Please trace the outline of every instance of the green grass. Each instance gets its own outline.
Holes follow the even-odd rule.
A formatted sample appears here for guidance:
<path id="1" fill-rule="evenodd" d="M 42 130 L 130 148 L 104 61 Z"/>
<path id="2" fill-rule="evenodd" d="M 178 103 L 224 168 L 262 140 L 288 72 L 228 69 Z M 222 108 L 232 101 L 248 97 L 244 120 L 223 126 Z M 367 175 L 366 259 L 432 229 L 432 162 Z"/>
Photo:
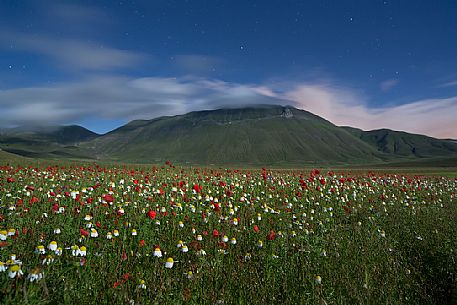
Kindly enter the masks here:
<path id="1" fill-rule="evenodd" d="M 12 268 L 13 263 L 8 261 L 13 252 L 22 262 L 23 277 L 8 278 L 8 270 L 0 273 L 0 301 L 5 304 L 129 304 L 278 304 L 451 304 L 457 285 L 457 230 L 456 179 L 428 175 L 415 177 L 414 173 L 388 171 L 369 173 L 363 170 L 337 169 L 332 173 L 293 169 L 267 170 L 264 179 L 259 169 L 246 170 L 183 167 L 168 165 L 101 165 L 92 163 L 19 161 L 21 165 L 0 167 L 0 229 L 15 229 L 16 233 L 1 244 L 0 260 Z M 47 246 L 53 239 L 63 250 L 61 257 L 47 248 L 45 256 L 34 252 L 38 245 Z M 98 232 L 98 237 L 81 237 L 80 228 L 86 229 L 90 221 Z M 75 245 L 87 247 L 87 257 L 75 257 L 69 248 Z M 37 268 L 44 274 L 44 279 L 31 283 L 26 277 Z M 237 244 L 223 243 L 221 237 L 213 237 L 214 230 L 237 240 Z M 189 253 L 181 253 L 177 245 L 180 239 L 189 246 Z M 169 256 L 176 261 L 172 269 L 166 269 L 164 263 Z M 119 230 L 120 236 L 107 241 L 105 234 Z M 41 263 L 48 253 L 56 260 L 49 265 Z M 163 258 L 152 256 L 157 245 L 162 249 Z M 110 191 L 113 198 L 112 203 L 102 201 Z M 66 208 L 60 214 L 52 210 L 55 205 Z M 148 218 L 148 211 L 156 211 L 155 219 Z M 195 185 L 201 186 L 200 194 L 192 191 Z M 76 200 L 69 192 L 80 192 Z M 218 198 L 218 209 L 210 197 Z M 145 290 L 139 286 L 141 279 L 146 284 Z M 137 230 L 138 236 L 132 236 L 132 228 Z M 207 255 L 197 255 L 201 248 Z M 203 235 L 203 241 L 196 240 L 199 234 Z M 85 220 L 86 215 L 92 215 L 92 220 Z M 316 282 L 316 276 L 321 276 L 321 283 Z M 53 234 L 58 227 L 62 234 Z M 269 240 L 272 231 L 276 237 Z M 260 239 L 264 247 L 257 246 Z M 256 224 L 261 232 L 254 230 Z"/>
<path id="2" fill-rule="evenodd" d="M 0 150 L 0 162 L 2 162 L 4 164 L 10 163 L 21 162 L 25 160 L 26 158 L 4 151 Z"/>

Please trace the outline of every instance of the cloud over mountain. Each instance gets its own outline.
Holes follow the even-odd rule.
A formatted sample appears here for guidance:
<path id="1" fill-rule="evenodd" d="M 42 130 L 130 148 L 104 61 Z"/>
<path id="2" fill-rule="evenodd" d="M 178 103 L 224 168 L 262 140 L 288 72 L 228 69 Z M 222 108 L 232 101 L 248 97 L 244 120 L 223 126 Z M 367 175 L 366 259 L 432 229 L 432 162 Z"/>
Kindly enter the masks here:
<path id="1" fill-rule="evenodd" d="M 442 138 L 457 138 L 455 115 L 457 111 L 457 97 L 414 101 L 401 105 L 386 106 L 375 108 L 368 106 L 367 99 L 355 90 L 328 83 L 306 83 L 298 84 L 286 90 L 279 90 L 266 85 L 248 85 L 201 78 L 177 78 L 147 77 L 139 78 L 102 76 L 78 82 L 70 82 L 47 86 L 0 90 L 0 118 L 3 126 L 9 126 L 27 124 L 60 124 L 77 123 L 83 121 L 88 117 L 115 120 L 149 119 L 160 116 L 182 114 L 194 110 L 215 109 L 223 107 L 232 107 L 249 104 L 289 104 L 307 110 L 325 118 L 338 125 L 347 125 L 367 130 L 382 128 L 386 128 L 424 134 Z"/>

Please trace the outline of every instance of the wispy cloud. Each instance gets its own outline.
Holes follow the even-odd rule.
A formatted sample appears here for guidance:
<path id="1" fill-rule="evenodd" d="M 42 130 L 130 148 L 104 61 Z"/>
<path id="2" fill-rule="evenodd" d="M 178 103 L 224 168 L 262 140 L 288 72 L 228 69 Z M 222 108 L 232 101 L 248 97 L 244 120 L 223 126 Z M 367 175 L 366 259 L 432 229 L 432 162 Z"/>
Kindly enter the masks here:
<path id="1" fill-rule="evenodd" d="M 379 86 L 382 91 L 387 92 L 394 88 L 395 87 L 399 84 L 399 80 L 397 79 L 389 79 L 382 82 L 381 82 Z"/>
<path id="2" fill-rule="evenodd" d="M 45 14 L 49 17 L 54 19 L 58 19 L 68 24 L 74 24 L 78 26 L 84 25 L 88 23 L 92 25 L 94 23 L 99 23 L 102 21 L 107 20 L 107 16 L 101 9 L 94 7 L 72 3 L 63 3 L 65 2 L 57 3 L 53 2 L 52 4 L 50 3 L 44 4 L 43 10 Z"/>
<path id="3" fill-rule="evenodd" d="M 440 138 L 457 138 L 457 124 L 454 117 L 457 112 L 457 97 L 413 101 L 407 104 L 374 108 L 369 106 L 367 98 L 356 90 L 336 85 L 330 82 L 312 83 L 303 83 L 286 90 L 279 90 L 270 86 L 250 84 L 239 84 L 201 78 L 168 78 L 154 77 L 140 78 L 118 77 L 98 77 L 75 83 L 64 83 L 50 87 L 20 88 L 0 91 L 0 121 L 3 126 L 30 124 L 64 124 L 81 122 L 90 117 L 114 120 L 150 119 L 158 116 L 182 114 L 191 111 L 252 104 L 290 104 L 317 114 L 338 125 L 347 125 L 367 130 L 385 128 L 429 135 Z"/>
<path id="4" fill-rule="evenodd" d="M 140 119 L 150 119 L 158 116 L 180 114 L 195 110 L 210 109 L 236 105 L 278 103 L 278 99 L 263 95 L 256 91 L 256 87 L 199 79 L 151 78 L 141 78 L 101 77 L 77 83 L 62 84 L 51 87 L 40 87 L 5 90 L 0 91 L 0 121 L 3 126 L 30 124 L 65 124 L 82 121 L 86 118 L 95 116 L 104 119 L 117 119 L 121 118 L 125 120 Z"/>
<path id="5" fill-rule="evenodd" d="M 385 128 L 422 134 L 442 138 L 457 138 L 457 122 L 454 117 L 457 112 L 457 97 L 452 97 L 440 99 L 432 99 L 413 101 L 402 105 L 377 107 L 370 107 L 365 97 L 358 94 L 355 90 L 339 87 L 329 84 L 303 84 L 286 93 L 285 97 L 294 101 L 301 108 L 308 110 L 329 120 L 335 124 L 356 127 L 366 130 Z"/>
<path id="6" fill-rule="evenodd" d="M 453 80 L 453 81 L 446 82 L 442 84 L 441 83 L 438 87 L 444 88 L 447 87 L 457 87 L 457 80 Z"/>
<path id="7" fill-rule="evenodd" d="M 17 50 L 20 50 L 47 56 L 53 60 L 60 68 L 93 71 L 101 70 L 104 71 L 120 68 L 129 68 L 139 64 L 145 59 L 145 55 L 134 51 L 118 49 L 82 40 L 74 39 L 60 39 L 46 35 L 32 34 L 34 35 L 11 31 L 0 30 L 0 44 L 7 45 L 13 44 Z"/>
<path id="8" fill-rule="evenodd" d="M 223 61 L 217 57 L 205 55 L 193 54 L 187 54 L 183 55 L 178 55 L 174 56 L 175 65 L 178 69 L 190 74 L 197 75 L 205 75 L 214 72 L 222 65 Z"/>

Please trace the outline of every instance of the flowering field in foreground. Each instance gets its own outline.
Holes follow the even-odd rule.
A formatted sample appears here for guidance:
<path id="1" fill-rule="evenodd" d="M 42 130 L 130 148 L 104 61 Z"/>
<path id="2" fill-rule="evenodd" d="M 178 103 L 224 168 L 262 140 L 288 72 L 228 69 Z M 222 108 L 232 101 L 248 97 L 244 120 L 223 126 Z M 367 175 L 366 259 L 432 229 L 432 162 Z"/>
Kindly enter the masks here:
<path id="1" fill-rule="evenodd" d="M 427 304 L 452 302 L 457 286 L 457 211 L 456 202 L 457 180 L 453 178 L 364 173 L 358 174 L 311 171 L 230 170 L 195 168 L 178 168 L 168 163 L 164 166 L 150 168 L 104 167 L 94 164 L 36 167 L 0 166 L 0 299 L 2 303 L 39 304 L 89 304 L 93 303 L 132 304 L 269 304 Z"/>

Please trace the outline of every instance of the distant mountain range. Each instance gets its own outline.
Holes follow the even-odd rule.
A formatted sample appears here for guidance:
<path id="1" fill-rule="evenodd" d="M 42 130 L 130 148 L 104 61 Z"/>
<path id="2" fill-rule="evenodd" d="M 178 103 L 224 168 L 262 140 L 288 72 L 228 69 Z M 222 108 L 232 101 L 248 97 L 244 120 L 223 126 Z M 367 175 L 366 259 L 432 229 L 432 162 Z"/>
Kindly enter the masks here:
<path id="1" fill-rule="evenodd" d="M 217 165 L 303 165 L 404 164 L 457 166 L 457 142 L 453 140 L 431 138 L 426 136 L 384 129 L 379 130 L 365 131 L 350 127 L 339 127 L 312 113 L 289 106 L 263 105 L 255 105 L 241 108 L 191 112 L 183 115 L 156 118 L 151 120 L 136 120 L 103 135 L 96 134 L 80 126 L 69 126 L 7 129 L 0 131 L 0 148 L 5 152 L 32 158 L 59 158 L 116 161 L 134 163 L 161 163 L 167 160 L 180 164 Z"/>

